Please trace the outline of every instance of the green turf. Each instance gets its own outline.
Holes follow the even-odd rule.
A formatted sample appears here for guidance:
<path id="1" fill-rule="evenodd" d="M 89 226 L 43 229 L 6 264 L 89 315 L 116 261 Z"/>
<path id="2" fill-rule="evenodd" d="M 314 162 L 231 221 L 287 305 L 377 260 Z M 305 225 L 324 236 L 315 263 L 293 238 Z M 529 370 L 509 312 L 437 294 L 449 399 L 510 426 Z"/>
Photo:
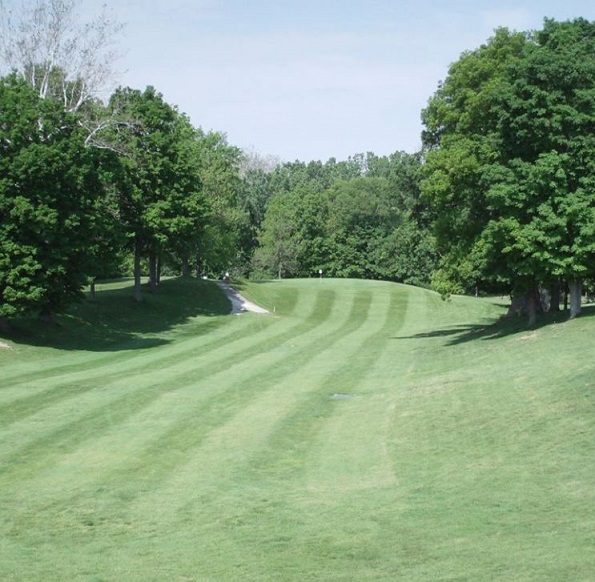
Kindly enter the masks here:
<path id="1" fill-rule="evenodd" d="M 2 340 L 13 349 L 0 349 L 0 580 L 272 580 L 515 580 L 526 581 L 595 580 L 595 311 L 589 306 L 577 321 L 553 323 L 527 332 L 521 322 L 494 324 L 505 309 L 500 301 L 457 297 L 446 303 L 429 291 L 384 282 L 310 280 L 246 283 L 241 292 L 273 313 L 228 315 L 229 304 L 214 283 L 171 279 L 141 305 L 132 302 L 129 281 L 100 286 L 96 300 L 83 303 L 53 326 L 23 320 Z"/>

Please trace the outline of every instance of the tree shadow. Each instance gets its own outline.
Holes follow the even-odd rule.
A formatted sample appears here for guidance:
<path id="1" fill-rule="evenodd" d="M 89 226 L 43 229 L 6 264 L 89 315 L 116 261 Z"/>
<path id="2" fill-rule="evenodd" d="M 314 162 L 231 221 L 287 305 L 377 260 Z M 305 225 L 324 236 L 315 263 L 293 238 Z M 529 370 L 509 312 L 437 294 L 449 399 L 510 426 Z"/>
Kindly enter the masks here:
<path id="1" fill-rule="evenodd" d="M 218 316 L 228 315 L 231 311 L 231 304 L 222 291 L 214 282 L 194 279 L 173 278 L 162 281 L 156 293 L 151 293 L 147 285 L 143 285 L 143 302 L 136 302 L 133 297 L 133 290 L 130 282 L 114 288 L 99 283 L 95 299 L 89 296 L 62 315 L 58 315 L 52 323 L 45 323 L 36 318 L 22 318 L 11 321 L 11 329 L 3 336 L 16 344 L 65 350 L 114 351 L 146 349 L 170 343 L 169 333 L 183 324 L 187 329 L 178 330 L 178 334 L 204 335 L 225 324 L 226 319 Z"/>
<path id="2" fill-rule="evenodd" d="M 568 321 L 568 314 L 563 312 L 549 313 L 541 315 L 534 326 L 528 327 L 526 318 L 520 317 L 503 317 L 492 323 L 467 325 L 457 325 L 408 336 L 399 336 L 392 339 L 415 339 L 449 337 L 451 338 L 445 345 L 452 346 L 478 340 L 494 340 L 517 334 L 530 332 L 550 325 L 563 323 Z M 595 317 L 595 304 L 583 306 L 579 319 Z"/>

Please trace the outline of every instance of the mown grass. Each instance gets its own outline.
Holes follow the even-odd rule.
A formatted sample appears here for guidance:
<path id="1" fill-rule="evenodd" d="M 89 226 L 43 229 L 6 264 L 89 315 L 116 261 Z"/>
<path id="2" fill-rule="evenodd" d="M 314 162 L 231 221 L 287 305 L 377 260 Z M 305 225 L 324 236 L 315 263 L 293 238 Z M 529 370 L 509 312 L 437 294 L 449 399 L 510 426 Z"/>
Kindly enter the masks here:
<path id="1" fill-rule="evenodd" d="M 228 316 L 228 302 L 211 282 L 171 280 L 140 306 L 131 301 L 128 281 L 102 286 L 95 301 L 84 302 L 50 329 L 34 321 L 21 322 L 5 340 L 13 349 L 0 351 L 0 572 L 4 580 L 595 580 L 595 377 L 593 359 L 595 316 L 590 306 L 582 318 L 527 331 L 520 322 L 498 323 L 504 306 L 490 300 L 457 297 L 446 303 L 429 291 L 382 282 L 306 280 L 244 284 L 242 293 L 271 310 L 273 314 Z"/>

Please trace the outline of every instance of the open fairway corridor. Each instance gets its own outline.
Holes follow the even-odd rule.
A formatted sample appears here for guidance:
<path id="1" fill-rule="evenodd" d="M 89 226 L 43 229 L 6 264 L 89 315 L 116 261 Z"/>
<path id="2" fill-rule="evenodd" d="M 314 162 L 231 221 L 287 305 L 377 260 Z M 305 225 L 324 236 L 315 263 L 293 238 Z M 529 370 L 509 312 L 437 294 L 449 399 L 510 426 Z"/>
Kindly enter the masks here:
<path id="1" fill-rule="evenodd" d="M 171 280 L 141 308 L 132 305 L 128 289 L 106 286 L 95 301 L 66 322 L 58 340 L 31 341 L 30 331 L 5 340 L 13 349 L 0 350 L 0 579 L 4 581 L 229 580 L 595 580 L 595 376 L 593 364 L 595 317 L 588 309 L 583 319 L 527 331 L 492 325 L 505 309 L 497 301 L 457 297 L 446 303 L 430 291 L 390 283 L 347 280 L 303 280 L 245 284 L 242 293 L 271 313 L 227 315 L 228 302 L 212 282 Z M 125 317 L 142 308 L 155 318 L 139 331 Z M 78 325 L 80 341 L 65 337 Z M 177 303 L 166 312 L 160 302 Z"/>

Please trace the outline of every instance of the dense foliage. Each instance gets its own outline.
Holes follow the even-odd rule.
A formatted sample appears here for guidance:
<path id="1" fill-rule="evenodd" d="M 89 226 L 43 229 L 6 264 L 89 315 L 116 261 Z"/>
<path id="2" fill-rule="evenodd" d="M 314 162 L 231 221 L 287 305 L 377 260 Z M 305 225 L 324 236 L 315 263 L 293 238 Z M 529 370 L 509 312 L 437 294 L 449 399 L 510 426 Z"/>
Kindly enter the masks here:
<path id="1" fill-rule="evenodd" d="M 571 315 L 579 314 L 582 279 L 595 276 L 595 192 L 593 179 L 595 143 L 595 24 L 580 19 L 561 23 L 546 19 L 543 29 L 533 34 L 522 34 L 499 30 L 487 44 L 465 55 L 451 67 L 448 78 L 435 94 L 424 113 L 427 159 L 423 189 L 438 217 L 436 224 L 437 239 L 443 255 L 442 267 L 435 279 L 443 291 L 469 291 L 478 286 L 504 289 L 525 295 L 531 320 L 540 306 L 538 288 L 544 286 L 557 287 L 562 280 L 569 285 L 572 297 Z"/>
<path id="2" fill-rule="evenodd" d="M 365 156 L 356 156 L 345 162 L 330 160 L 325 164 L 287 164 L 277 169 L 271 177 L 271 183 L 277 186 L 266 212 L 255 257 L 256 268 L 270 275 L 307 277 L 320 275 L 391 280 L 417 284 L 428 284 L 435 265 L 433 238 L 428 227 L 427 212 L 420 198 L 419 183 L 421 164 L 419 156 L 400 153 L 380 158 L 370 153 Z"/>
<path id="3" fill-rule="evenodd" d="M 26 82 L 13 75 L 0 80 L 0 108 L 2 115 L 0 126 L 0 317 L 12 317 L 33 311 L 46 315 L 63 308 L 78 297 L 93 262 L 93 251 L 98 252 L 100 248 L 88 244 L 94 237 L 96 202 L 102 191 L 94 152 L 84 147 L 84 136 L 74 117 L 55 101 L 41 99 Z"/>
<path id="4" fill-rule="evenodd" d="M 161 272 L 220 277 L 226 272 L 256 277 L 349 277 L 390 280 L 433 287 L 442 293 L 511 292 L 533 319 L 542 307 L 543 288 L 550 290 L 552 308 L 558 308 L 560 288 L 570 290 L 572 316 L 579 314 L 583 283 L 595 277 L 595 25 L 582 19 L 569 22 L 545 21 L 542 31 L 522 34 L 499 28 L 485 45 L 461 55 L 422 113 L 424 147 L 421 153 L 357 154 L 345 161 L 280 162 L 244 152 L 227 142 L 225 134 L 198 129 L 155 89 L 118 88 L 105 104 L 94 96 L 90 79 L 98 70 L 91 61 L 79 79 L 64 64 L 35 63 L 40 46 L 15 61 L 15 73 L 0 80 L 0 319 L 36 312 L 48 316 L 78 299 L 85 284 L 106 276 L 135 274 L 135 299 L 142 300 L 141 275 L 148 275 L 152 292 L 158 289 Z M 59 47 L 64 31 L 40 11 L 35 26 Z M 36 86 L 28 72 L 43 71 L 43 87 Z M 77 96 L 75 108 L 62 100 L 65 89 Z M 75 4 L 53 3 L 54 9 L 69 12 Z M 96 23 L 95 33 L 108 30 Z"/>

